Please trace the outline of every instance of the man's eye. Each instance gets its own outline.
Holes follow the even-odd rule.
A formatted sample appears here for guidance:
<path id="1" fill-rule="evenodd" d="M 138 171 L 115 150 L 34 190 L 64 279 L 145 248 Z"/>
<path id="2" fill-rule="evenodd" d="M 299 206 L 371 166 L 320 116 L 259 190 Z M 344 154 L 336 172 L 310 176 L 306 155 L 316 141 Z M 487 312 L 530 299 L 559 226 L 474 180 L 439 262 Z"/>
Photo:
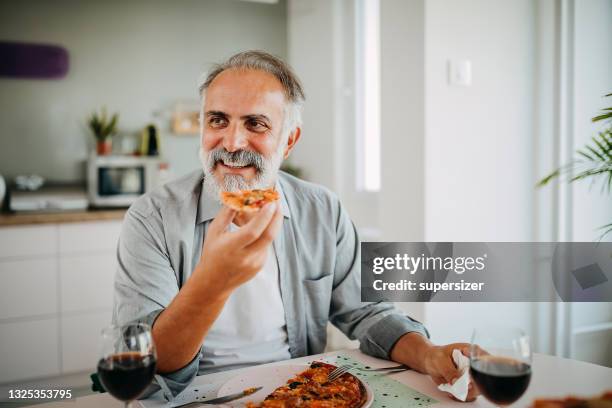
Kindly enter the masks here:
<path id="1" fill-rule="evenodd" d="M 264 131 L 268 129 L 267 125 L 264 123 L 260 121 L 256 120 L 247 120 L 246 125 L 249 130 L 256 131 Z"/>
<path id="2" fill-rule="evenodd" d="M 226 120 L 224 118 L 220 117 L 211 117 L 208 122 L 210 126 L 215 128 L 224 126 L 226 124 Z"/>

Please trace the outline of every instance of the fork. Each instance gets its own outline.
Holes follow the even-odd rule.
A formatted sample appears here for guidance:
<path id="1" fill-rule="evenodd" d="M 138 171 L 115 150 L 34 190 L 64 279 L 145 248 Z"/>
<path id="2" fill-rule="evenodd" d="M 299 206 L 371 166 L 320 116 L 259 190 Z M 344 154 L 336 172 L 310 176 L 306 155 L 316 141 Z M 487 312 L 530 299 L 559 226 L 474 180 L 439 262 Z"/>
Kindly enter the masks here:
<path id="1" fill-rule="evenodd" d="M 402 364 L 397 366 L 378 368 L 362 368 L 349 365 L 343 365 L 338 367 L 328 374 L 328 381 L 331 382 L 335 380 L 344 374 L 352 369 L 368 372 L 382 372 L 387 371 L 395 373 L 395 372 L 400 371 L 409 370 L 408 366 Z"/>
<path id="2" fill-rule="evenodd" d="M 337 379 L 354 367 L 350 365 L 343 365 L 336 368 L 331 372 L 328 375 L 328 382 L 332 382 Z"/>

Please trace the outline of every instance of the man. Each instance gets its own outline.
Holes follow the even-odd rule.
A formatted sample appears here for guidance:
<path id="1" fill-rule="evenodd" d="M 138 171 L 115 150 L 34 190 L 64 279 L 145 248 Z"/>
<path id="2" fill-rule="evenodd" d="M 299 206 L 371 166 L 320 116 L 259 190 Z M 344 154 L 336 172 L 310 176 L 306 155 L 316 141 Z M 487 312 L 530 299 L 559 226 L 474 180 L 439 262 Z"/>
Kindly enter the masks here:
<path id="1" fill-rule="evenodd" d="M 287 158 L 301 137 L 300 109 L 305 97 L 298 79 L 284 62 L 264 52 L 250 51 L 235 55 L 212 70 L 201 86 L 201 156 L 203 168 L 139 199 L 130 209 L 125 218 L 118 249 L 119 270 L 116 277 L 114 321 L 119 324 L 135 321 L 151 324 L 158 355 L 158 371 L 174 394 L 180 392 L 198 374 L 321 353 L 326 345 L 326 325 L 329 320 L 351 338 L 359 338 L 361 350 L 371 355 L 403 363 L 420 372 L 430 375 L 437 383 L 452 382 L 459 374 L 451 359 L 452 350 L 456 348 L 466 353 L 468 344 L 459 343 L 440 347 L 429 343 L 427 330 L 418 322 L 400 314 L 391 304 L 360 302 L 360 244 L 355 228 L 336 197 L 324 188 L 297 179 L 278 170 L 282 160 Z M 239 213 L 221 205 L 219 192 L 274 187 L 282 196 L 278 203 L 269 204 L 256 213 Z M 470 399 L 476 395 L 472 389 Z"/>

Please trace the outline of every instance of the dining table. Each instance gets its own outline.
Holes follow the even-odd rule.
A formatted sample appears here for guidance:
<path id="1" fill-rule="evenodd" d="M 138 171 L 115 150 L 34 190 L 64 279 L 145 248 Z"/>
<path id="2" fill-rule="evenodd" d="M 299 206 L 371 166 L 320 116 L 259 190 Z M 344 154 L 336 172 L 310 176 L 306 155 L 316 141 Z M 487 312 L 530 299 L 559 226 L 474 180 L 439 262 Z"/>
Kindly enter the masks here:
<path id="1" fill-rule="evenodd" d="M 568 396 L 593 397 L 612 390 L 612 368 L 581 361 L 543 354 L 534 353 L 532 363 L 532 376 L 530 384 L 524 395 L 511 406 L 530 407 L 536 398 L 563 398 Z M 319 360 L 332 360 L 343 355 L 372 368 L 387 367 L 396 363 L 366 355 L 357 349 L 346 349 L 267 364 L 197 376 L 191 385 L 173 401 L 167 402 L 160 391 L 148 398 L 134 402 L 132 407 L 153 408 L 159 407 L 169 408 L 188 401 L 196 393 L 204 400 L 216 397 L 221 387 L 236 376 L 243 376 L 255 368 L 259 370 L 263 367 L 284 364 L 303 364 Z M 451 399 L 448 394 L 438 390 L 437 385 L 426 375 L 410 370 L 385 375 L 389 378 L 401 383 L 413 392 L 425 395 L 430 402 L 420 406 L 425 407 L 431 405 L 437 408 L 454 407 L 493 407 L 494 405 L 481 396 L 472 402 L 461 402 Z M 115 399 L 107 393 L 100 393 L 75 398 L 71 400 L 46 403 L 37 406 L 41 408 L 58 408 L 62 407 L 77 408 L 122 407 L 123 403 Z M 248 398 L 231 402 L 231 406 L 242 406 Z M 383 397 L 374 392 L 374 406 L 386 406 L 375 403 Z M 395 406 L 409 406 L 406 402 Z M 259 384 L 248 384 L 253 387 Z"/>

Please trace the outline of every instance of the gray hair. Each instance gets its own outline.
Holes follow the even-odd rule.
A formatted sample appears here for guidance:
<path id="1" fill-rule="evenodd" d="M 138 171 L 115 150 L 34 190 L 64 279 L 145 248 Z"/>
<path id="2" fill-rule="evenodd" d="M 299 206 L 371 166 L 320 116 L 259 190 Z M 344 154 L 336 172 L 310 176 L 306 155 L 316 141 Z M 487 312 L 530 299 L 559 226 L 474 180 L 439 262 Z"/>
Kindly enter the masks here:
<path id="1" fill-rule="evenodd" d="M 227 60 L 219 64 L 214 65 L 210 71 L 205 75 L 203 75 L 199 87 L 200 96 L 204 99 L 206 91 L 215 78 L 224 71 L 230 69 L 247 69 L 263 71 L 276 77 L 282 85 L 288 103 L 285 109 L 284 127 L 283 133 L 287 135 L 291 131 L 298 127 L 302 124 L 301 114 L 305 96 L 300 82 L 297 76 L 293 71 L 291 67 L 279 58 L 264 51 L 256 50 L 251 50 L 238 53 L 232 56 Z"/>

